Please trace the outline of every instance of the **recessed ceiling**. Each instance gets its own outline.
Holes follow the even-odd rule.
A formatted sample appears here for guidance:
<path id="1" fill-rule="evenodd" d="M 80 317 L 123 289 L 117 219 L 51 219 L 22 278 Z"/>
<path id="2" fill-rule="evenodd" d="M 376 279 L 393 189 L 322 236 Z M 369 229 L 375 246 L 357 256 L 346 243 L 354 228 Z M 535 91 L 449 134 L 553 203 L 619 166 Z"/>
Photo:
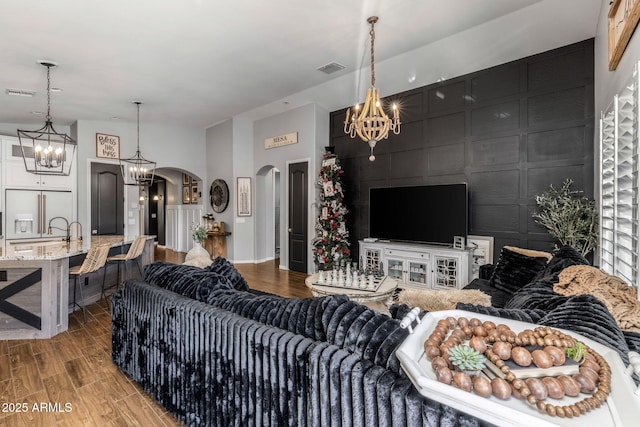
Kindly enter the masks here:
<path id="1" fill-rule="evenodd" d="M 38 123 L 42 119 L 29 113 L 46 109 L 46 70 L 35 61 L 43 59 L 55 61 L 60 65 L 51 70 L 51 85 L 65 90 L 52 94 L 52 115 L 55 123 L 69 125 L 77 120 L 110 120 L 114 117 L 135 122 L 135 111 L 130 100 L 141 99 L 146 103 L 141 121 L 205 127 L 275 101 L 281 106 L 289 96 L 368 66 L 364 59 L 368 41 L 367 16 L 376 15 L 381 18 L 376 25 L 376 62 L 382 61 L 540 3 L 552 14 L 565 14 L 568 20 L 581 21 L 580 13 L 588 13 L 575 41 L 594 36 L 602 0 L 455 0 L 382 0 L 372 1 L 318 0 L 312 2 L 295 0 L 237 0 L 224 2 L 201 0 L 114 0 L 99 2 L 80 0 L 51 1 L 21 0 L 4 2 L 0 16 L 0 101 L 0 123 Z M 317 68 L 333 62 L 345 65 L 345 69 L 329 74 L 319 72 Z M 9 96 L 4 91 L 9 88 L 36 92 L 34 97 Z M 522 22 L 523 29 L 535 30 L 536 22 Z M 496 38 L 519 37 L 515 34 L 503 34 L 496 28 Z"/>

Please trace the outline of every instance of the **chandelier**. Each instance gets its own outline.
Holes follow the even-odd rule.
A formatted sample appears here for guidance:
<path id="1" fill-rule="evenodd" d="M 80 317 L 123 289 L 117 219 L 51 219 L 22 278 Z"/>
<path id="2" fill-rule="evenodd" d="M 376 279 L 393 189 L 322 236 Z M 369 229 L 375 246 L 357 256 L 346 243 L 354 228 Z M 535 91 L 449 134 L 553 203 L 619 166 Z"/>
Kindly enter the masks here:
<path id="1" fill-rule="evenodd" d="M 153 184 L 156 162 L 145 159 L 142 155 L 139 148 L 140 122 L 140 107 L 141 101 L 132 101 L 137 107 L 137 147 L 135 155 L 129 158 L 119 158 L 123 178 L 125 185 L 146 186 Z"/>
<path id="2" fill-rule="evenodd" d="M 359 105 L 355 105 L 354 109 L 348 108 L 344 124 L 344 132 L 348 134 L 352 138 L 358 136 L 369 145 L 371 152 L 369 158 L 370 162 L 375 160 L 373 153 L 374 148 L 377 142 L 387 138 L 390 130 L 396 135 L 400 133 L 400 121 L 398 108 L 395 102 L 392 107 L 392 113 L 393 117 L 389 118 L 383 110 L 378 90 L 375 86 L 374 49 L 375 33 L 374 26 L 378 19 L 377 15 L 367 18 L 367 22 L 371 25 L 370 34 L 371 78 L 371 86 L 367 89 L 366 96 L 363 108 L 361 110 Z"/>
<path id="3" fill-rule="evenodd" d="M 55 130 L 52 124 L 50 112 L 50 97 L 51 93 L 50 82 L 50 69 L 57 66 L 57 63 L 51 61 L 39 60 L 38 63 L 47 68 L 47 112 L 45 125 L 40 129 L 32 131 L 18 129 L 17 132 L 25 165 L 27 172 L 39 175 L 61 175 L 68 176 L 71 171 L 71 167 L 77 143 L 70 137 L 67 134 L 59 133 Z"/>

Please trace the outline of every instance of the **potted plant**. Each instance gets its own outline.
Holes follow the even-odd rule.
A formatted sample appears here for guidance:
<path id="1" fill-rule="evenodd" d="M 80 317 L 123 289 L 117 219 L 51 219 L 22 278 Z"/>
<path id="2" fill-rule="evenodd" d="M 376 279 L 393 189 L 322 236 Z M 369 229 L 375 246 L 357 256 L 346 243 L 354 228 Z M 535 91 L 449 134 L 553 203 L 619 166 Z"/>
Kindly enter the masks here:
<path id="1" fill-rule="evenodd" d="M 535 222 L 545 227 L 548 231 L 557 241 L 556 248 L 559 246 L 570 245 L 586 257 L 598 244 L 598 214 L 594 200 L 582 196 L 583 191 L 571 190 L 572 180 L 566 179 L 559 189 L 550 186 L 549 190 L 535 197 L 539 210 L 532 214 Z"/>
<path id="2" fill-rule="evenodd" d="M 207 230 L 205 226 L 201 224 L 194 224 L 192 227 L 192 237 L 195 242 L 199 244 L 203 244 L 202 243 L 207 236 Z"/>

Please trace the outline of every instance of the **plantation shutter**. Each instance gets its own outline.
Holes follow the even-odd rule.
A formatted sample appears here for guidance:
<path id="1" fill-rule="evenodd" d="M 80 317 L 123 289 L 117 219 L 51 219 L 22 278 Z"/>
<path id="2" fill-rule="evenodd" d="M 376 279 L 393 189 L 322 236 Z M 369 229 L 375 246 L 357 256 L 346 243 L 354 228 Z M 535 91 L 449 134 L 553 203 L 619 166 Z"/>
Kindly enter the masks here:
<path id="1" fill-rule="evenodd" d="M 606 272 L 620 277 L 632 285 L 638 286 L 639 280 L 638 265 L 640 248 L 638 199 L 639 183 L 638 173 L 639 169 L 638 151 L 639 137 L 639 109 L 638 74 L 636 66 L 633 77 L 620 94 L 616 95 L 610 107 L 601 115 L 600 124 L 601 179 L 600 198 L 600 268 Z"/>

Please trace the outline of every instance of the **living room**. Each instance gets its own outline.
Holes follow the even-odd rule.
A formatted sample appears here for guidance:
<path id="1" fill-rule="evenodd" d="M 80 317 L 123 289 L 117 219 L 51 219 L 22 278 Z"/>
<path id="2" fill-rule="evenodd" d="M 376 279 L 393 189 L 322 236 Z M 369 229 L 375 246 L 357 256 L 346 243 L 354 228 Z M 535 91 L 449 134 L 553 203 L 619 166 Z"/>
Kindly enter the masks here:
<path id="1" fill-rule="evenodd" d="M 529 219 L 536 193 L 569 177 L 590 197 L 599 197 L 599 117 L 631 76 L 640 54 L 638 35 L 632 36 L 614 72 L 609 70 L 608 22 L 609 1 L 558 1 L 520 1 L 508 14 L 499 13 L 458 33 L 444 35 L 427 45 L 395 50 L 393 42 L 403 38 L 402 18 L 392 18 L 393 9 L 408 16 L 418 6 L 412 2 L 366 8 L 366 12 L 352 10 L 355 35 L 337 40 L 316 37 L 317 44 L 350 43 L 360 46 L 359 55 L 351 55 L 348 69 L 311 87 L 300 85 L 300 90 L 267 99 L 249 109 L 228 114 L 224 105 L 208 118 L 174 123 L 149 86 L 139 93 L 123 94 L 119 111 L 99 111 L 103 118 L 67 114 L 64 93 L 74 91 L 71 69 L 78 66 L 62 53 L 75 43 L 63 38 L 52 54 L 43 48 L 24 50 L 18 69 L 33 75 L 32 80 L 42 85 L 42 71 L 35 61 L 46 56 L 60 62 L 51 79 L 65 90 L 52 98 L 53 119 L 58 129 L 70 134 L 79 142 L 75 161 L 77 222 L 91 224 L 90 185 L 86 179 L 95 151 L 96 133 L 120 136 L 122 154 L 132 153 L 138 140 L 142 152 L 170 172 L 171 197 L 179 205 L 182 172 L 197 178 L 201 194 L 194 216 L 210 212 L 208 192 L 212 181 L 223 178 L 229 185 L 230 208 L 214 215 L 231 233 L 227 241 L 228 259 L 237 264 L 253 264 L 278 258 L 280 270 L 290 269 L 286 196 L 282 198 L 281 214 L 277 220 L 267 212 L 269 170 L 281 171 L 280 194 L 287 195 L 287 180 L 283 177 L 291 164 L 302 161 L 308 163 L 309 208 L 306 229 L 313 237 L 318 189 L 315 183 L 325 146 L 333 146 L 344 166 L 353 246 L 368 234 L 368 205 L 364 197 L 370 187 L 460 182 L 473 184 L 469 234 L 494 236 L 496 257 L 504 244 L 549 251 L 551 239 Z M 342 131 L 345 109 L 356 101 L 356 87 L 366 88 L 369 77 L 368 60 L 359 60 L 368 43 L 367 15 L 380 14 L 376 28 L 377 86 L 387 95 L 403 99 L 401 134 L 380 142 L 370 163 L 368 144 L 348 138 Z M 0 112 L 0 135 L 14 136 L 17 128 L 32 128 L 39 123 L 22 104 L 23 114 L 14 113 L 16 104 Z M 239 216 L 236 202 L 238 177 L 251 177 L 255 196 L 252 216 Z M 107 79 L 97 78 L 104 86 L 81 89 L 95 95 L 81 107 L 91 111 L 100 101 L 100 94 L 111 90 Z M 297 144 L 265 149 L 265 139 L 297 132 Z M 189 221 L 182 222 L 183 236 L 166 245 L 183 253 L 190 249 Z M 315 19 L 312 13 L 296 8 L 312 31 L 329 37 L 331 30 L 313 26 Z M 131 100 L 145 97 L 138 134 Z M 310 244 L 304 269 L 307 274 L 315 271 Z M 125 225 L 132 230 L 138 229 L 137 206 Z M 276 255 L 272 230 L 278 221 L 280 253 Z M 528 79 L 537 65 L 539 87 L 530 88 Z M 487 152 L 471 151 L 471 141 L 484 141 Z M 273 59 L 265 55 L 254 58 L 255 66 Z M 545 101 L 534 107 L 527 102 L 531 98 Z M 423 134 L 424 121 L 436 124 Z M 478 120 L 475 111 L 484 108 L 485 117 Z M 343 6 L 337 3 L 330 5 L 338 15 Z M 495 128 L 489 129 L 487 118 L 495 118 Z M 137 200 L 139 194 L 130 192 L 128 200 Z M 542 124 L 528 121 L 532 118 L 542 118 Z M 336 59 L 326 57 L 317 66 Z M 475 102 L 463 97 L 479 95 Z M 474 133 L 473 125 L 480 125 L 480 133 Z M 90 237 L 90 227 L 85 227 L 85 237 Z M 455 98 L 463 104 L 447 104 Z M 430 108 L 440 102 L 439 112 Z M 44 104 L 43 96 L 33 102 Z M 65 113 L 59 123 L 57 112 Z M 288 68 L 298 67 L 293 59 Z M 212 81 L 218 80 L 209 68 Z M 17 84 L 6 81 L 7 88 Z M 158 72 L 164 67 L 156 62 Z"/>

